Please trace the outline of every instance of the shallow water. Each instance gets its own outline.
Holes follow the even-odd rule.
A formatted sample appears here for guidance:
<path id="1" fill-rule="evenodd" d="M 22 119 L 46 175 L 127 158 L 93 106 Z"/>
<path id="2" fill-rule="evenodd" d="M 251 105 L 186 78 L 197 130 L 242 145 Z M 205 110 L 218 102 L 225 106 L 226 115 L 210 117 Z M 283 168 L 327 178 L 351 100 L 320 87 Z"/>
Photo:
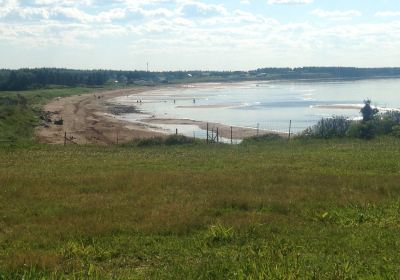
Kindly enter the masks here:
<path id="1" fill-rule="evenodd" d="M 365 99 L 371 99 L 373 104 L 381 109 L 388 108 L 400 108 L 400 79 L 383 79 L 381 80 L 343 81 L 327 82 L 252 82 L 225 84 L 216 83 L 192 85 L 185 88 L 169 88 L 147 92 L 142 95 L 134 95 L 117 99 L 117 103 L 138 105 L 141 110 L 149 115 L 159 118 L 174 118 L 213 122 L 236 126 L 251 127 L 286 132 L 288 131 L 290 119 L 292 122 L 292 128 L 293 132 L 299 132 L 312 125 L 322 118 L 334 116 L 345 116 L 351 118 L 360 117 L 359 108 Z M 201 138 L 204 133 L 194 126 L 183 127 L 179 126 L 180 131 L 187 136 L 199 135 Z M 170 132 L 175 132 L 174 125 L 156 125 Z M 138 121 L 138 114 L 123 116 L 127 120 Z M 142 104 L 138 104 L 137 100 L 142 100 Z"/>

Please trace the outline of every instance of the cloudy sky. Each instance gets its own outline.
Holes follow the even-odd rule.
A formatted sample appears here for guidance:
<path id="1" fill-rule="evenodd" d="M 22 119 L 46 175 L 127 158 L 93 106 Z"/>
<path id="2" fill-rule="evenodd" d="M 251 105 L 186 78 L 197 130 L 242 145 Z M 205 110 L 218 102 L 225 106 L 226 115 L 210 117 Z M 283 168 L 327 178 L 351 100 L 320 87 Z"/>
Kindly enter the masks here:
<path id="1" fill-rule="evenodd" d="M 119 0 L 0 0 L 0 68 L 39 67 L 63 67 L 85 69 L 99 68 L 120 69 L 145 69 L 148 61 L 151 70 L 246 70 L 260 67 L 301 66 L 357 66 L 364 67 L 387 66 L 400 66 L 400 0 Z"/>

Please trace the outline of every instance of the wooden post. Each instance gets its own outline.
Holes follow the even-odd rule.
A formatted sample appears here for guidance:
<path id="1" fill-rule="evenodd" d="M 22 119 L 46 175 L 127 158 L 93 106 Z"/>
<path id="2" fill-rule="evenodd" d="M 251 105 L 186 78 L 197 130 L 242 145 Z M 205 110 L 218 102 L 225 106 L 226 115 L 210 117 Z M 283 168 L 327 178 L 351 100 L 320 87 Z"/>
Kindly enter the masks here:
<path id="1" fill-rule="evenodd" d="M 219 143 L 219 129 L 218 127 L 216 131 L 217 143 Z"/>
<path id="2" fill-rule="evenodd" d="M 292 139 L 291 138 L 291 134 L 292 120 L 290 120 L 289 127 L 289 136 L 288 140 Z"/>
<path id="3" fill-rule="evenodd" d="M 67 134 L 65 131 L 64 138 L 64 146 L 66 146 L 67 138 Z"/>
<path id="4" fill-rule="evenodd" d="M 117 130 L 116 135 L 116 140 L 118 146 L 119 143 L 119 133 Z"/>
<path id="5" fill-rule="evenodd" d="M 214 128 L 212 128 L 211 133 L 211 140 L 214 141 Z"/>
<path id="6" fill-rule="evenodd" d="M 176 129 L 176 135 L 178 135 L 178 129 Z"/>
<path id="7" fill-rule="evenodd" d="M 230 129 L 230 133 L 231 131 L 230 136 L 231 140 L 231 144 L 233 144 L 233 129 L 231 125 Z"/>
<path id="8" fill-rule="evenodd" d="M 207 137 L 206 142 L 208 145 L 209 141 L 209 125 L 207 122 Z"/>

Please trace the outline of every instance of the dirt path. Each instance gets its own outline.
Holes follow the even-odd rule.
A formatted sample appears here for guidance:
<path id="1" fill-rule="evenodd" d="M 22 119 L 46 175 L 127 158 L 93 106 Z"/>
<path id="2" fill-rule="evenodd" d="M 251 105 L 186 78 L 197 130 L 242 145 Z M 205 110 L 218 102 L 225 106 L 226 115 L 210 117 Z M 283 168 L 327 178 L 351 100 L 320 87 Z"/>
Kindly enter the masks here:
<path id="1" fill-rule="evenodd" d="M 115 97 L 142 93 L 149 89 L 124 89 L 86 94 L 78 96 L 73 96 L 54 100 L 44 106 L 44 111 L 50 112 L 52 123 L 37 128 L 36 135 L 38 142 L 50 144 L 60 144 L 64 143 L 64 133 L 67 133 L 68 144 L 87 144 L 92 143 L 108 145 L 118 142 L 128 142 L 129 140 L 156 136 L 162 134 L 149 130 L 146 125 L 127 122 L 115 119 L 112 115 L 106 115 L 107 111 L 106 101 Z M 63 125 L 55 125 L 54 121 L 63 118 Z"/>

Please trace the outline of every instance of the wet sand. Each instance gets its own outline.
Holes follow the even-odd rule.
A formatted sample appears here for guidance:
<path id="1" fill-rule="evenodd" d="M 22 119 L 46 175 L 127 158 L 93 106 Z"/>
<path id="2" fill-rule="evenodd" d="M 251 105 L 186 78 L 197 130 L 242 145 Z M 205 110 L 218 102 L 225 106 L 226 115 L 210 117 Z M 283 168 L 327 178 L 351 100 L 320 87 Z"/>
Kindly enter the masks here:
<path id="1" fill-rule="evenodd" d="M 179 125 L 194 125 L 199 127 L 200 129 L 205 130 L 209 129 L 210 134 L 212 130 L 215 134 L 218 128 L 219 137 L 230 139 L 231 137 L 231 127 L 232 129 L 232 139 L 237 140 L 241 140 L 247 137 L 272 133 L 273 134 L 277 134 L 285 138 L 288 134 L 280 132 L 273 131 L 260 129 L 243 127 L 233 126 L 217 123 L 208 123 L 206 122 L 187 119 L 169 119 L 151 118 L 147 118 L 142 120 L 143 122 L 158 125 L 156 124 Z"/>
<path id="2" fill-rule="evenodd" d="M 325 104 L 321 105 L 316 105 L 312 106 L 313 108 L 328 109 L 344 109 L 355 110 L 355 109 L 359 110 L 364 106 L 361 104 L 334 104 L 330 105 L 328 104 Z"/>
<path id="3" fill-rule="evenodd" d="M 212 105 L 201 105 L 183 106 L 176 106 L 176 108 L 191 109 L 202 109 L 219 108 L 232 108 L 240 106 L 241 105 L 233 104 L 216 104 Z"/>
<path id="4" fill-rule="evenodd" d="M 126 121 L 118 117 L 121 110 L 121 105 L 110 103 L 113 98 L 129 95 L 140 94 L 154 94 L 154 90 L 162 89 L 166 87 L 144 87 L 142 88 L 133 88 L 96 92 L 81 95 L 55 99 L 45 105 L 43 109 L 50 116 L 52 123 L 44 124 L 36 129 L 36 137 L 38 142 L 50 144 L 63 144 L 65 132 L 67 133 L 67 144 L 97 144 L 110 145 L 116 143 L 128 142 L 132 140 L 166 135 L 162 128 L 157 127 L 157 124 L 195 125 L 206 131 L 208 123 L 186 119 L 161 119 L 144 115 L 142 120 L 134 122 L 130 121 Z M 276 133 L 285 136 L 286 134 L 278 133 L 273 131 L 259 130 L 253 128 L 237 127 L 233 127 L 232 139 L 241 139 L 259 134 L 272 133 Z M 223 124 L 209 123 L 209 130 L 218 130 L 220 137 L 231 139 L 231 127 Z M 54 121 L 63 118 L 63 125 L 55 125 Z M 135 110 L 135 106 L 131 105 L 127 110 Z M 178 89 L 188 85 L 181 86 L 172 86 Z M 110 105 L 115 107 L 110 109 Z"/>

